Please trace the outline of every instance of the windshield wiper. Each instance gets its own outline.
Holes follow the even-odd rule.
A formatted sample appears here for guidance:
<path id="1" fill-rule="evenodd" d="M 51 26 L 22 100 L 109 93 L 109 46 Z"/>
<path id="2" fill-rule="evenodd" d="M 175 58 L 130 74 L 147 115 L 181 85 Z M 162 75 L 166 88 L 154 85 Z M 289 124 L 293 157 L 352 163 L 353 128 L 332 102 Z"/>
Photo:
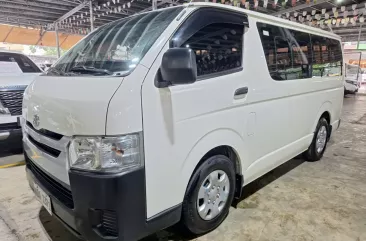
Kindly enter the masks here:
<path id="1" fill-rule="evenodd" d="M 55 67 L 51 67 L 47 70 L 46 74 L 51 73 L 53 73 L 61 76 L 65 75 L 65 72 L 62 71 L 55 68 Z"/>
<path id="2" fill-rule="evenodd" d="M 71 72 L 87 73 L 90 73 L 106 75 L 111 75 L 115 74 L 113 72 L 106 69 L 99 69 L 94 67 L 86 66 L 76 66 L 70 69 Z"/>

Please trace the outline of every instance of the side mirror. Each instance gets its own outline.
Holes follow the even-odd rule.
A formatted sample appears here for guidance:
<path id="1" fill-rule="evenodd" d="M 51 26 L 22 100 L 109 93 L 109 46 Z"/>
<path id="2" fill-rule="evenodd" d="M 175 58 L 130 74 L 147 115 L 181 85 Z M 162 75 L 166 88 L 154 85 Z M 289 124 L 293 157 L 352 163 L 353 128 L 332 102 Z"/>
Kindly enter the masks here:
<path id="1" fill-rule="evenodd" d="M 171 48 L 166 51 L 163 56 L 160 71 L 160 76 L 155 84 L 159 88 L 163 88 L 172 85 L 190 84 L 195 82 L 197 78 L 197 74 L 196 59 L 195 54 L 193 50 L 189 48 Z"/>

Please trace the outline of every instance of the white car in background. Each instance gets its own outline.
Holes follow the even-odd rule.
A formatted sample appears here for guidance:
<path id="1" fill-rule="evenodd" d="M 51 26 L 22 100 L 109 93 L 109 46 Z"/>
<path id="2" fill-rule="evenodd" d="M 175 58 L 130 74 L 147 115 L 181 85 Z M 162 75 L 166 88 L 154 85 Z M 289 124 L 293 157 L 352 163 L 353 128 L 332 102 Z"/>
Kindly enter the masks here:
<path id="1" fill-rule="evenodd" d="M 361 68 L 357 65 L 347 64 L 345 64 L 345 75 L 344 90 L 344 94 L 353 94 L 357 93 L 359 88 L 360 88 L 362 81 L 362 72 Z"/>
<path id="2" fill-rule="evenodd" d="M 2 145 L 8 146 L 13 142 L 17 142 L 21 143 L 21 132 L 20 121 L 19 119 L 22 114 L 22 109 L 23 93 L 26 88 L 34 79 L 34 78 L 42 73 L 38 66 L 31 60 L 23 54 L 10 52 L 0 52 L 0 150 Z"/>
<path id="3" fill-rule="evenodd" d="M 365 84 L 366 82 L 366 69 L 364 69 L 362 73 L 362 83 L 360 84 Z"/>

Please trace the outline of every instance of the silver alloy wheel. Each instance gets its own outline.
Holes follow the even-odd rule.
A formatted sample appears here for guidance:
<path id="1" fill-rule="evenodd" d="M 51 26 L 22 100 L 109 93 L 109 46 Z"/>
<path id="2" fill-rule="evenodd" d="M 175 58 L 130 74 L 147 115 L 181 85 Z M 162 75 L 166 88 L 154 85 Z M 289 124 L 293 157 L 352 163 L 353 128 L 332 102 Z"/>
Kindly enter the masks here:
<path id="1" fill-rule="evenodd" d="M 326 144 L 327 138 L 327 130 L 325 126 L 321 126 L 317 134 L 316 141 L 316 149 L 317 153 L 321 153 L 323 150 Z"/>
<path id="2" fill-rule="evenodd" d="M 197 209 L 200 216 L 203 220 L 210 220 L 216 217 L 220 214 L 224 207 L 227 201 L 230 189 L 230 182 L 227 175 L 224 171 L 220 170 L 215 170 L 208 175 L 201 184 L 198 194 L 197 203 Z"/>

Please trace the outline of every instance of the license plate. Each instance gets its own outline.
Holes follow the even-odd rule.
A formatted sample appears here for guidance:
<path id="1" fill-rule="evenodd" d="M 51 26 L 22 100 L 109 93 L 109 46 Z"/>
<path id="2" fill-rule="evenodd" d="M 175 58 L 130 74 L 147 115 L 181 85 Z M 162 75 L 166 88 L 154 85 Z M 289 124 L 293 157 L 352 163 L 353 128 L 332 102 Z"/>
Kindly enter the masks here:
<path id="1" fill-rule="evenodd" d="M 49 213 L 50 214 L 52 215 L 52 209 L 51 200 L 49 196 L 43 191 L 41 187 L 39 187 L 35 182 L 34 185 L 34 192 L 35 194 L 38 198 L 41 203 Z"/>

